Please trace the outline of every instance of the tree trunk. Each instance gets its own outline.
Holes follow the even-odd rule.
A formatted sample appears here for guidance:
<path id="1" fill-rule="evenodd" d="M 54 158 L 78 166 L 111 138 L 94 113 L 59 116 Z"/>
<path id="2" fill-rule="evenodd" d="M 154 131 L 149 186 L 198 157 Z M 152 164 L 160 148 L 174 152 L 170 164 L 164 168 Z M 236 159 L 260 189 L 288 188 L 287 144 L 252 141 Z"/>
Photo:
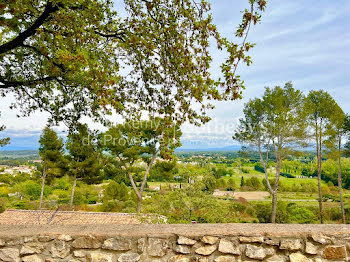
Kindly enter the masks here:
<path id="1" fill-rule="evenodd" d="M 276 219 L 277 207 L 277 191 L 273 191 L 272 196 L 272 206 L 271 219 L 271 223 L 276 223 Z"/>
<path id="2" fill-rule="evenodd" d="M 141 209 L 142 197 L 145 186 L 147 182 L 147 178 L 151 168 L 154 162 L 156 157 L 157 151 L 152 155 L 152 157 L 145 171 L 143 180 L 141 184 L 140 190 L 138 190 L 135 182 L 132 176 L 132 172 L 128 172 L 128 175 L 132 186 L 135 193 L 137 197 L 137 208 L 136 210 L 139 215 L 141 211 Z"/>
<path id="3" fill-rule="evenodd" d="M 320 217 L 320 221 L 322 225 L 324 223 L 323 212 L 322 191 L 321 184 L 321 179 L 322 165 L 321 160 L 322 162 L 322 156 L 320 152 L 319 153 L 318 158 L 317 163 L 318 161 L 318 168 L 317 172 L 318 178 L 318 199 L 319 205 Z"/>
<path id="4" fill-rule="evenodd" d="M 136 210 L 138 214 L 141 212 L 141 208 L 142 196 L 138 190 L 134 180 L 132 176 L 132 174 L 129 170 L 128 172 L 129 180 L 130 180 L 132 187 L 137 197 L 137 206 Z"/>
<path id="5" fill-rule="evenodd" d="M 339 142 L 338 146 L 339 154 L 338 165 L 339 163 L 338 176 L 338 183 L 339 193 L 340 201 L 340 205 L 342 216 L 342 222 L 344 225 L 346 220 L 345 218 L 345 214 L 343 198 L 342 189 L 342 183 L 341 168 L 342 170 L 341 161 L 341 137 L 339 137 Z"/>
<path id="6" fill-rule="evenodd" d="M 318 200 L 319 204 L 320 220 L 321 224 L 323 224 L 324 223 L 323 218 L 323 207 L 322 198 L 321 179 L 322 159 L 322 145 L 321 140 L 322 142 L 322 136 L 321 131 L 318 130 L 318 127 L 316 123 L 316 141 L 317 161 L 317 169 L 318 189 Z"/>
<path id="7" fill-rule="evenodd" d="M 140 214 L 141 213 L 141 209 L 142 197 L 137 197 L 137 214 Z"/>
<path id="8" fill-rule="evenodd" d="M 74 208 L 73 207 L 73 204 L 75 191 L 77 179 L 77 178 L 75 174 L 74 179 L 71 195 L 70 204 L 70 209 Z"/>
<path id="9" fill-rule="evenodd" d="M 44 192 L 45 181 L 46 177 L 46 172 L 45 167 L 43 171 L 42 181 L 41 192 L 39 205 L 39 209 L 42 209 L 42 205 Z"/>

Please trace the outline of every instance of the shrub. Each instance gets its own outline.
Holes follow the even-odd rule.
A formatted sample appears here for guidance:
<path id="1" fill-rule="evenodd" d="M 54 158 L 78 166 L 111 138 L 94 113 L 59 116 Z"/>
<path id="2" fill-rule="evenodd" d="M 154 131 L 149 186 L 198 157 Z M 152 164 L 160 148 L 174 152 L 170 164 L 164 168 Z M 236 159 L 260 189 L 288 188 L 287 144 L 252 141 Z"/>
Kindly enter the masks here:
<path id="1" fill-rule="evenodd" d="M 260 223 L 270 223 L 271 221 L 271 212 L 272 210 L 271 203 L 265 204 L 267 203 L 260 203 L 256 205 L 255 206 L 255 212 L 258 219 Z M 279 223 L 288 223 L 289 221 L 289 216 L 287 210 L 287 205 L 283 202 L 278 202 L 277 205 L 276 222 Z"/>
<path id="2" fill-rule="evenodd" d="M 265 173 L 264 167 L 259 164 L 256 164 L 254 167 L 255 170 L 262 173 Z"/>
<path id="3" fill-rule="evenodd" d="M 230 209 L 233 211 L 240 212 L 240 213 L 244 212 L 247 208 L 247 205 L 239 202 L 234 201 L 230 206 Z"/>
<path id="4" fill-rule="evenodd" d="M 6 199 L 2 198 L 0 198 L 0 213 L 3 213 L 6 209 L 7 203 Z"/>
<path id="5" fill-rule="evenodd" d="M 271 221 L 271 206 L 270 204 L 260 203 L 255 206 L 255 212 L 258 219 L 260 223 L 270 223 Z"/>
<path id="6" fill-rule="evenodd" d="M 55 197 L 56 195 L 56 199 L 57 199 L 59 204 L 68 204 L 70 200 L 70 192 L 65 190 L 57 189 L 52 192 Z"/>
<path id="7" fill-rule="evenodd" d="M 254 176 L 250 178 L 245 181 L 245 186 L 247 186 L 253 188 L 255 190 L 259 190 L 261 186 L 261 182 L 260 181 L 257 177 Z"/>
<path id="8" fill-rule="evenodd" d="M 109 202 L 104 202 L 100 207 L 100 211 L 105 212 L 118 212 L 121 208 L 121 207 L 117 202 L 113 201 L 107 201 Z"/>
<path id="9" fill-rule="evenodd" d="M 317 218 L 312 211 L 311 211 L 305 207 L 300 207 L 296 206 L 296 207 L 291 209 L 290 212 L 290 218 L 291 222 L 293 222 L 303 224 L 315 223 L 317 220 Z"/>
<path id="10" fill-rule="evenodd" d="M 28 181 L 24 183 L 25 193 L 26 194 L 31 197 L 29 198 L 32 200 L 37 200 L 40 198 L 41 190 L 41 185 L 32 181 Z M 51 192 L 50 188 L 47 186 L 45 186 L 44 189 L 44 196 L 47 197 Z"/>
<path id="11" fill-rule="evenodd" d="M 280 175 L 287 178 L 295 178 L 295 176 L 288 173 L 282 172 L 281 171 Z"/>
<path id="12" fill-rule="evenodd" d="M 0 182 L 3 183 L 7 184 L 11 184 L 12 179 L 11 175 L 7 174 L 0 174 Z"/>
<path id="13" fill-rule="evenodd" d="M 9 189 L 6 187 L 1 187 L 0 185 L 0 197 L 8 197 Z"/>
<path id="14" fill-rule="evenodd" d="M 128 199 L 129 197 L 129 191 L 125 184 L 123 182 L 121 183 L 120 184 L 114 181 L 111 181 L 106 187 L 104 191 L 104 200 L 119 200 L 124 201 Z"/>
<path id="15" fill-rule="evenodd" d="M 241 168 L 241 171 L 246 174 L 250 173 L 249 172 L 249 169 L 247 168 Z"/>
<path id="16" fill-rule="evenodd" d="M 67 177 L 63 177 L 58 179 L 55 181 L 55 188 L 58 189 L 65 190 L 69 190 L 71 184 L 68 178 Z"/>
<path id="17" fill-rule="evenodd" d="M 341 220 L 342 216 L 340 208 L 336 207 L 331 207 L 333 208 L 326 208 L 324 211 L 326 221 L 327 220 L 333 221 L 337 221 Z"/>
<path id="18" fill-rule="evenodd" d="M 231 178 L 227 181 L 227 186 L 226 190 L 229 191 L 234 191 L 236 187 L 235 185 L 235 181 Z"/>

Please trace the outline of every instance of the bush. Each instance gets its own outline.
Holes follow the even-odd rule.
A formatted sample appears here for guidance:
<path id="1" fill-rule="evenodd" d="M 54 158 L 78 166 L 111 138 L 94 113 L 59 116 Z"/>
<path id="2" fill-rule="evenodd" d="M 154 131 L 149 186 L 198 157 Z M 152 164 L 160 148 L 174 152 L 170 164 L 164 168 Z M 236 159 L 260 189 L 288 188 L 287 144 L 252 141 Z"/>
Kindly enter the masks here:
<path id="1" fill-rule="evenodd" d="M 6 209 L 7 204 L 7 200 L 3 198 L 0 198 L 0 213 L 3 213 Z"/>
<path id="2" fill-rule="evenodd" d="M 271 221 L 271 214 L 272 210 L 271 203 L 268 204 L 264 203 L 260 203 L 256 205 L 255 206 L 255 212 L 258 219 L 260 223 L 270 223 Z M 287 210 L 287 205 L 283 202 L 278 202 L 277 204 L 276 223 L 288 223 L 289 221 L 289 216 Z"/>
<path id="3" fill-rule="evenodd" d="M 260 223 L 270 223 L 271 221 L 271 204 L 260 203 L 255 206 L 255 212 L 258 219 Z"/>
<path id="4" fill-rule="evenodd" d="M 239 202 L 234 201 L 230 206 L 230 209 L 233 211 L 242 213 L 243 212 L 247 209 L 247 205 Z"/>
<path id="5" fill-rule="evenodd" d="M 25 205 L 26 201 L 19 201 L 12 203 L 12 206 L 16 209 L 24 209 L 25 207 Z"/>
<path id="6" fill-rule="evenodd" d="M 295 178 L 295 176 L 288 173 L 281 172 L 280 175 L 287 178 Z"/>
<path id="7" fill-rule="evenodd" d="M 325 218 L 326 220 L 333 221 L 340 221 L 342 217 L 341 211 L 340 208 L 336 207 L 331 207 L 333 208 L 327 208 L 324 210 Z"/>
<path id="8" fill-rule="evenodd" d="M 129 191 L 125 184 L 123 182 L 121 183 L 120 184 L 114 181 L 111 181 L 106 187 L 104 191 L 104 200 L 117 200 L 126 201 L 129 197 Z"/>
<path id="9" fill-rule="evenodd" d="M 306 224 L 315 223 L 317 220 L 317 218 L 312 211 L 311 211 L 305 207 L 300 207 L 296 206 L 296 207 L 291 209 L 290 212 L 290 218 L 291 222 L 293 222 L 302 224 Z"/>
<path id="10" fill-rule="evenodd" d="M 65 190 L 69 190 L 71 183 L 67 177 L 63 177 L 58 179 L 55 181 L 55 187 L 53 188 L 58 189 Z"/>
<path id="11" fill-rule="evenodd" d="M 11 175 L 7 174 L 0 174 L 0 182 L 3 183 L 7 184 L 11 184 L 12 179 Z"/>
<path id="12" fill-rule="evenodd" d="M 245 181 L 245 186 L 249 187 L 255 190 L 259 190 L 261 188 L 261 184 L 260 180 L 256 177 L 255 178 L 254 176 L 250 178 Z"/>
<path id="13" fill-rule="evenodd" d="M 0 197 L 8 197 L 9 191 L 10 190 L 6 187 L 1 187 L 0 185 Z"/>
<path id="14" fill-rule="evenodd" d="M 52 192 L 55 197 L 58 201 L 59 204 L 68 204 L 70 200 L 70 192 L 68 191 L 63 190 L 59 189 L 57 189 Z"/>
<path id="15" fill-rule="evenodd" d="M 235 182 L 231 177 L 227 182 L 227 186 L 226 190 L 229 191 L 234 191 L 236 187 Z"/>
<path id="16" fill-rule="evenodd" d="M 29 195 L 31 200 L 37 200 L 40 198 L 41 190 L 41 185 L 36 183 L 33 181 L 28 181 L 24 183 L 25 190 L 25 194 Z M 44 196 L 47 197 L 51 192 L 50 193 L 50 188 L 47 186 L 45 186 L 44 189 Z"/>
<path id="17" fill-rule="evenodd" d="M 104 202 L 100 207 L 100 211 L 105 212 L 120 212 L 121 208 L 122 210 L 122 206 L 119 202 L 115 201 L 107 201 L 109 202 Z"/>
<path id="18" fill-rule="evenodd" d="M 249 174 L 249 169 L 247 168 L 241 168 L 242 173 Z"/>
<path id="19" fill-rule="evenodd" d="M 262 173 L 265 173 L 264 167 L 259 164 L 256 164 L 254 167 L 255 170 Z"/>

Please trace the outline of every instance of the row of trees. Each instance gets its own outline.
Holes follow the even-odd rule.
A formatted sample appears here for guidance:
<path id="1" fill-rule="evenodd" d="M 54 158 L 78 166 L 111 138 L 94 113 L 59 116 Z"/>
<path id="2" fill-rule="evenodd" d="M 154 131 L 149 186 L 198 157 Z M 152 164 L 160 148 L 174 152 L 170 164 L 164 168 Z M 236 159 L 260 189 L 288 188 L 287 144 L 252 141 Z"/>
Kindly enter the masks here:
<path id="1" fill-rule="evenodd" d="M 341 157 L 343 153 L 342 143 L 342 139 L 350 130 L 350 123 L 349 118 L 343 111 L 333 98 L 325 91 L 312 91 L 306 96 L 299 90 L 293 88 L 292 83 L 288 82 L 283 88 L 278 86 L 272 89 L 267 87 L 262 98 L 256 98 L 249 101 L 244 108 L 244 117 L 240 120 L 240 124 L 233 138 L 243 143 L 247 143 L 256 148 L 259 153 L 260 161 L 264 169 L 265 176 L 267 187 L 272 195 L 272 205 L 271 222 L 276 223 L 277 194 L 282 165 L 282 161 L 285 159 L 298 147 L 300 148 L 309 144 L 315 145 L 316 150 L 318 185 L 318 196 L 321 223 L 323 223 L 323 211 L 321 183 L 323 152 L 327 151 L 328 157 L 337 159 L 339 164 L 338 171 L 338 184 L 343 223 L 345 223 L 345 216 L 342 192 Z M 272 184 L 268 176 L 268 164 L 273 153 L 275 160 L 275 178 Z"/>
<path id="2" fill-rule="evenodd" d="M 73 177 L 73 182 L 70 205 L 72 207 L 77 180 L 82 180 L 89 184 L 96 183 L 101 181 L 101 173 L 104 166 L 112 163 L 123 173 L 127 175 L 130 182 L 137 197 L 137 212 L 141 213 L 141 205 L 143 194 L 151 168 L 155 163 L 157 157 L 171 161 L 173 158 L 174 149 L 180 145 L 180 140 L 181 132 L 179 126 L 167 119 L 156 118 L 152 120 L 134 121 L 130 121 L 110 127 L 107 132 L 103 133 L 94 132 L 88 129 L 87 125 L 79 125 L 78 130 L 70 133 L 69 132 L 65 146 L 62 139 L 53 130 L 48 127 L 45 128 L 40 138 L 40 147 L 39 152 L 43 162 L 42 167 L 42 187 L 39 208 L 42 208 L 44 190 L 45 182 L 48 178 L 59 177 L 67 174 Z M 135 181 L 135 175 L 143 174 L 142 183 L 138 186 Z M 64 148 L 67 150 L 68 154 L 65 153 Z"/>

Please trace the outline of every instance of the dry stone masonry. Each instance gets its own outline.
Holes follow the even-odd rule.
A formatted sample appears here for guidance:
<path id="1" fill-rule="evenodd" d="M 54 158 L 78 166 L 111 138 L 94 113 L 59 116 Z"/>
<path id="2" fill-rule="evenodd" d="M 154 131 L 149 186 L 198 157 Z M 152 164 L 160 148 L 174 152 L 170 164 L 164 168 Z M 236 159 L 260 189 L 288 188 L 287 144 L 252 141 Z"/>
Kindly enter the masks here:
<path id="1" fill-rule="evenodd" d="M 242 262 L 255 261 L 278 262 L 311 262 L 334 261 L 350 261 L 350 226 L 335 225 L 331 226 L 271 225 L 226 225 L 146 225 L 114 227 L 98 226 L 99 225 L 80 227 L 35 226 L 31 227 L 6 227 L 0 226 L 0 261 L 11 262 L 58 262 L 62 261 L 79 262 L 135 262 L 139 261 L 170 262 Z"/>

